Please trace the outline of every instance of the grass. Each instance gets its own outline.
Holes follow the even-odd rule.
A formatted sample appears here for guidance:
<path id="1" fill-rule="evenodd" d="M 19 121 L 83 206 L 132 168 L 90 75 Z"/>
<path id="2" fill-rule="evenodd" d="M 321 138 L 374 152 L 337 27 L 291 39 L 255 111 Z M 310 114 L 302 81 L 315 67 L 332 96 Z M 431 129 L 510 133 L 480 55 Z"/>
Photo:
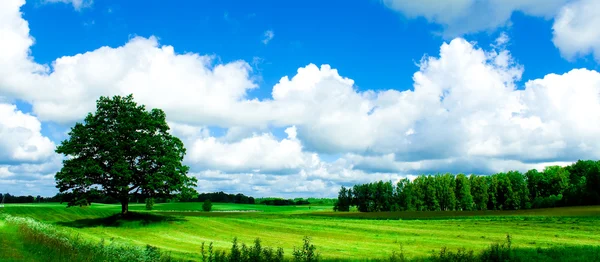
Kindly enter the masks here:
<path id="1" fill-rule="evenodd" d="M 511 217 L 581 217 L 600 218 L 600 206 L 584 206 L 580 207 L 545 208 L 539 209 L 513 210 L 505 211 L 429 211 L 425 212 L 413 211 L 387 212 L 321 212 L 316 215 L 349 218 L 380 219 L 453 219 L 470 218 L 468 219 L 483 218 L 488 219 L 492 217 L 503 217 L 501 218 Z"/>
<path id="2" fill-rule="evenodd" d="M 27 252 L 23 252 L 25 249 L 25 244 L 21 241 L 16 227 L 11 227 L 6 225 L 4 221 L 0 220 L 0 257 L 2 261 L 35 261 L 35 257 Z"/>
<path id="3" fill-rule="evenodd" d="M 92 241 L 107 240 L 137 246 L 152 245 L 170 253 L 176 258 L 200 259 L 199 251 L 202 242 L 212 242 L 217 250 L 230 249 L 232 238 L 237 237 L 240 243 L 250 244 L 259 236 L 264 246 L 283 247 L 286 255 L 290 255 L 305 235 L 310 237 L 323 259 L 338 259 L 351 258 L 360 259 L 389 257 L 393 250 L 399 251 L 401 246 L 407 258 L 426 257 L 446 246 L 450 251 L 464 248 L 478 252 L 487 249 L 491 243 L 503 241 L 508 233 L 512 236 L 514 249 L 524 255 L 548 256 L 570 250 L 584 249 L 590 246 L 597 246 L 600 241 L 600 222 L 600 207 L 577 207 L 516 211 L 464 212 L 456 215 L 450 212 L 340 213 L 330 212 L 331 207 L 319 206 L 307 207 L 222 204 L 215 202 L 213 208 L 218 211 L 235 210 L 255 210 L 261 212 L 200 212 L 202 203 L 172 203 L 168 204 L 156 204 L 154 211 L 126 220 L 112 216 L 120 210 L 120 206 L 97 204 L 85 208 L 74 207 L 70 208 L 57 204 L 40 204 L 6 205 L 3 212 L 16 216 L 26 216 L 53 224 L 62 229 L 79 234 L 82 238 Z M 145 208 L 143 204 L 133 204 L 129 209 L 141 212 Z M 21 248 L 16 244 L 12 246 L 13 253 Z"/>

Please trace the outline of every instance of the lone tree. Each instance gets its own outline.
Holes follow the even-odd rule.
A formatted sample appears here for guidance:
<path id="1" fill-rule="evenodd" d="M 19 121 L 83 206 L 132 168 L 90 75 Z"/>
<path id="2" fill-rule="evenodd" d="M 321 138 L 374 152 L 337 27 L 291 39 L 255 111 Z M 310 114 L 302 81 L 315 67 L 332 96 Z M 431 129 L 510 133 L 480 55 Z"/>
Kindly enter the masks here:
<path id="1" fill-rule="evenodd" d="M 181 140 L 168 133 L 169 127 L 166 122 L 166 114 L 160 109 L 146 110 L 144 105 L 138 105 L 131 94 L 127 96 L 101 97 L 97 101 L 96 112 L 88 114 L 83 123 L 76 123 L 69 133 L 70 137 L 57 147 L 56 152 L 66 156 L 61 170 L 55 175 L 57 186 L 61 193 L 65 192 L 70 195 L 69 206 L 76 205 L 77 201 L 87 199 L 90 191 L 98 190 L 104 194 L 119 200 L 122 206 L 121 213 L 126 216 L 130 198 L 133 194 L 149 197 L 169 197 L 180 192 L 186 192 L 196 185 L 197 179 L 187 176 L 189 167 L 181 164 L 186 151 Z"/>
<path id="2" fill-rule="evenodd" d="M 208 199 L 206 200 L 205 200 L 202 206 L 203 211 L 207 212 L 211 211 L 212 207 L 212 204 L 210 200 Z"/>

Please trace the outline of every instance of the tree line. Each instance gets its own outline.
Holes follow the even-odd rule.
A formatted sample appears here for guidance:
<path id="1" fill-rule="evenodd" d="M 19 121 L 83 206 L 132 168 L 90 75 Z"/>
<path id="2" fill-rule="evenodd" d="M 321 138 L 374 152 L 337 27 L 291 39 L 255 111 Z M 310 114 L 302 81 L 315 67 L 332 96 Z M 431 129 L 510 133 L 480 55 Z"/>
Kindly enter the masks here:
<path id="1" fill-rule="evenodd" d="M 259 198 L 257 202 L 260 204 L 268 205 L 281 206 L 305 205 L 307 205 L 311 204 L 309 201 L 301 198 L 292 199 L 274 198 Z"/>
<path id="2" fill-rule="evenodd" d="M 204 202 L 209 199 L 211 202 L 224 203 L 228 203 L 251 204 L 255 204 L 255 198 L 250 196 L 245 195 L 240 193 L 236 194 L 229 194 L 222 192 L 206 193 L 202 193 L 198 194 L 197 198 L 191 200 L 190 202 Z"/>
<path id="3" fill-rule="evenodd" d="M 0 203 L 4 197 L 4 203 L 38 203 L 59 202 L 60 200 L 60 195 L 56 195 L 52 197 L 43 197 L 39 195 L 35 196 L 35 197 L 31 195 L 24 196 L 20 196 L 12 195 L 8 193 L 4 194 L 0 194 Z"/>
<path id="4" fill-rule="evenodd" d="M 511 210 L 566 206 L 595 205 L 600 204 L 600 161 L 580 160 L 569 166 L 548 166 L 541 172 L 535 169 L 530 170 L 523 174 L 518 171 L 502 172 L 486 176 L 480 175 L 451 174 L 421 175 L 412 180 L 405 178 L 394 184 L 390 181 L 380 181 L 372 183 L 354 185 L 352 188 L 341 187 L 334 207 L 334 211 L 349 211 L 351 207 L 356 207 L 360 212 L 401 211 L 502 210 Z"/>

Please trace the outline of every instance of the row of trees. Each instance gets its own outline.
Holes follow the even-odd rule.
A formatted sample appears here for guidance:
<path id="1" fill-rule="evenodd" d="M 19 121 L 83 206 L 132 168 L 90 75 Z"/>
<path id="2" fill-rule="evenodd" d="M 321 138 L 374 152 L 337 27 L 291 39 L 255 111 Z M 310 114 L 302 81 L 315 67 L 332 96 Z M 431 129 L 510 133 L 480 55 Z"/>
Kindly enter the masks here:
<path id="1" fill-rule="evenodd" d="M 204 202 L 209 199 L 211 202 L 226 203 L 252 204 L 255 204 L 255 198 L 250 196 L 245 195 L 240 193 L 236 194 L 229 194 L 222 192 L 206 193 L 202 193 L 197 196 L 197 198 L 191 200 L 191 202 Z"/>
<path id="2" fill-rule="evenodd" d="M 60 195 L 56 195 L 52 197 L 43 197 L 39 195 L 35 197 L 31 195 L 23 196 L 17 196 L 7 193 L 5 194 L 0 194 L 0 200 L 1 202 L 3 198 L 4 199 L 4 203 L 40 203 L 55 202 L 59 202 L 60 200 Z"/>
<path id="3" fill-rule="evenodd" d="M 349 211 L 351 206 L 356 206 L 359 211 L 364 212 L 391 211 L 425 211 L 476 210 L 511 210 L 563 206 L 594 205 L 600 204 L 600 161 L 581 160 L 567 167 L 553 166 L 546 167 L 542 173 L 534 169 L 523 174 L 517 171 L 513 171 L 486 176 L 457 174 L 420 175 L 412 181 L 406 178 L 401 180 L 397 183 L 379 181 L 379 182 L 357 185 L 351 188 L 342 187 L 339 192 L 338 199 L 334 206 L 335 211 Z"/>
<path id="4" fill-rule="evenodd" d="M 273 198 L 260 198 L 259 200 L 258 198 L 258 203 L 268 205 L 280 206 L 301 205 L 308 205 L 311 203 L 310 202 L 301 198 L 293 199 Z"/>

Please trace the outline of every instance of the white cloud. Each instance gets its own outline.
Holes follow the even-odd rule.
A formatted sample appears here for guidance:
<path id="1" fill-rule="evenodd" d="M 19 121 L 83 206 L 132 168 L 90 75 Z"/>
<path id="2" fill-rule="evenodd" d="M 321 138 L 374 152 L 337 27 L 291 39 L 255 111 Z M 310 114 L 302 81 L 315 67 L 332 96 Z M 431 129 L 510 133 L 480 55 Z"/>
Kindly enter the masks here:
<path id="1" fill-rule="evenodd" d="M 572 59 L 578 56 L 584 56 L 589 54 L 593 54 L 596 60 L 600 63 L 600 30 L 598 30 L 600 23 L 600 1 L 594 0 L 578 0 L 564 6 L 556 18 L 553 27 L 554 34 L 553 41 L 555 45 L 559 48 L 563 56 L 569 59 Z"/>
<path id="2" fill-rule="evenodd" d="M 269 43 L 274 37 L 275 36 L 273 30 L 268 30 L 264 32 L 263 39 L 262 41 L 265 45 Z"/>
<path id="3" fill-rule="evenodd" d="M 19 111 L 16 106 L 12 104 L 0 103 L 0 183 L 1 193 L 22 194 L 36 194 L 53 195 L 55 190 L 53 175 L 58 169 L 61 163 L 61 159 L 54 153 L 55 145 L 50 139 L 41 134 L 41 124 L 36 117 Z"/>
<path id="4" fill-rule="evenodd" d="M 285 130 L 288 134 L 288 138 L 279 141 L 270 134 L 266 133 L 249 137 L 233 143 L 224 143 L 220 142 L 214 137 L 201 138 L 190 142 L 188 152 L 187 160 L 195 166 L 205 169 L 222 170 L 226 172 L 249 172 L 253 171 L 266 173 L 296 171 L 305 166 L 313 158 L 312 154 L 303 152 L 301 142 L 295 138 L 295 127 L 291 127 Z"/>
<path id="5" fill-rule="evenodd" d="M 434 0 L 416 1 L 394 0 L 382 0 L 384 5 L 410 18 L 424 17 L 428 21 L 442 26 L 443 36 L 448 39 L 470 33 L 495 30 L 510 25 L 510 19 L 513 13 L 518 12 L 531 16 L 540 17 L 547 19 L 554 19 L 553 30 L 553 42 L 564 57 L 570 60 L 591 54 L 600 62 L 600 31 L 596 29 L 600 23 L 600 1 L 592 0 L 450 0 L 440 1 Z M 498 40 L 507 40 L 505 37 Z"/>
<path id="6" fill-rule="evenodd" d="M 73 6 L 75 10 L 80 10 L 84 8 L 91 7 L 93 3 L 93 0 L 44 0 L 45 3 L 62 3 L 69 4 L 73 5 Z"/>
<path id="7" fill-rule="evenodd" d="M 441 47 L 439 57 L 426 57 L 422 60 L 420 69 L 414 76 L 414 89 L 401 92 L 390 90 L 376 93 L 368 91 L 359 93 L 353 89 L 353 81 L 339 76 L 336 71 L 326 66 L 319 69 L 312 65 L 300 70 L 292 80 L 284 78 L 273 89 L 274 102 L 285 102 L 294 119 L 304 124 L 298 124 L 298 136 L 309 148 L 320 152 L 394 154 L 397 159 L 405 161 L 460 157 L 506 158 L 527 161 L 538 161 L 573 160 L 578 157 L 595 158 L 599 156 L 592 148 L 600 149 L 592 135 L 600 130 L 600 123 L 595 120 L 598 116 L 600 85 L 597 80 L 600 75 L 597 71 L 575 70 L 563 75 L 549 75 L 544 79 L 533 80 L 527 83 L 524 91 L 517 89 L 515 82 L 520 80 L 523 68 L 514 62 L 509 52 L 501 48 L 485 51 L 462 39 L 456 39 Z"/>
<path id="8" fill-rule="evenodd" d="M 44 161 L 53 156 L 55 144 L 49 139 L 41 134 L 41 124 L 35 117 L 17 110 L 15 105 L 5 104 L 0 103 L 0 163 L 36 162 Z"/>
<path id="9" fill-rule="evenodd" d="M 94 51 L 70 57 L 59 58 L 53 64 L 51 73 L 29 73 L 24 70 L 5 75 L 5 84 L 0 87 L 10 94 L 30 102 L 33 106 L 33 111 L 41 120 L 68 123 L 80 119 L 95 107 L 95 101 L 99 96 L 134 93 L 136 100 L 151 107 L 163 108 L 175 120 L 182 122 L 190 122 L 226 125 L 232 121 L 251 125 L 256 117 L 253 113 L 256 102 L 250 101 L 241 102 L 244 98 L 247 90 L 257 87 L 249 78 L 250 68 L 246 62 L 237 61 L 226 64 L 212 65 L 213 57 L 194 54 L 175 54 L 171 46 L 158 46 L 157 39 L 153 37 L 147 38 L 135 37 L 124 46 L 117 48 L 103 47 Z M 232 111 L 248 113 L 228 119 Z M 6 67 L 11 67 L 7 62 Z"/>
<path id="10" fill-rule="evenodd" d="M 331 66 L 310 64 L 299 69 L 293 77 L 285 76 L 273 87 L 270 100 L 249 99 L 246 92 L 257 87 L 249 64 L 243 61 L 215 64 L 216 58 L 192 53 L 178 54 L 172 46 L 160 45 L 155 37 L 134 37 L 121 47 L 103 47 L 81 54 L 56 59 L 50 66 L 35 63 L 30 53 L 34 40 L 19 11 L 23 1 L 0 1 L 0 81 L 0 93 L 4 102 L 17 98 L 31 103 L 34 116 L 23 114 L 8 104 L 0 108 L 0 135 L 12 138 L 0 144 L 7 147 L 0 155 L 4 161 L 36 162 L 27 167 L 20 163 L 0 166 L 0 175 L 4 184 L 34 180 L 43 185 L 51 185 L 53 172 L 46 163 L 54 163 L 53 144 L 40 133 L 40 121 L 72 124 L 94 109 L 96 99 L 101 95 L 134 94 L 136 102 L 166 110 L 172 133 L 183 139 L 188 151 L 186 161 L 201 179 L 201 189 L 241 190 L 252 195 L 267 195 L 321 192 L 330 196 L 343 184 L 362 183 L 379 179 L 392 180 L 422 172 L 464 171 L 483 172 L 502 171 L 510 167 L 520 169 L 550 163 L 600 158 L 600 97 L 600 75 L 597 71 L 578 70 L 528 81 L 523 90 L 516 87 L 524 69 L 516 63 L 506 48 L 510 40 L 507 35 L 501 35 L 493 46 L 485 49 L 459 38 L 443 44 L 438 55 L 423 57 L 413 78 L 414 84 L 411 90 L 358 91 L 352 79 L 342 76 Z M 552 15 L 551 8 L 531 5 L 536 1 L 521 3 L 508 1 L 505 10 L 519 10 L 538 15 Z M 472 9 L 459 6 L 445 14 L 430 13 L 432 19 L 454 22 L 459 15 Z M 319 154 L 342 154 L 339 160 L 329 163 L 321 160 Z M 216 126 L 228 129 L 224 136 L 212 135 L 209 128 Z M 276 138 L 272 128 L 286 128 L 287 138 Z M 412 2 L 410 10 L 423 13 L 424 7 Z"/>
<path id="11" fill-rule="evenodd" d="M 511 15 L 515 12 L 522 12 L 528 15 L 548 18 L 552 18 L 562 5 L 563 5 L 571 0 L 445 0 L 443 1 L 433 0 L 411 1 L 401 0 L 382 0 L 385 5 L 390 8 L 403 14 L 409 18 L 423 17 L 433 23 L 440 24 L 443 28 L 445 37 L 453 37 L 468 33 L 491 30 L 508 25 L 510 20 Z"/>

